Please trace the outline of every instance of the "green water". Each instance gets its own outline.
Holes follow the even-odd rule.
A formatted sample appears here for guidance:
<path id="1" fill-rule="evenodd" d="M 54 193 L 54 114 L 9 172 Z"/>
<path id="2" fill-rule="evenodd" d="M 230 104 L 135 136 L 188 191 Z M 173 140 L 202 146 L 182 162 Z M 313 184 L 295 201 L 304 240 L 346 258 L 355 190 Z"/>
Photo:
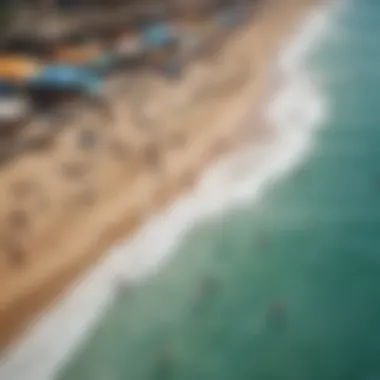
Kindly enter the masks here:
<path id="1" fill-rule="evenodd" d="M 257 204 L 249 203 L 220 217 L 201 223 L 188 234 L 171 263 L 160 273 L 130 293 L 119 296 L 58 377 L 62 380 L 150 380 L 158 379 L 193 380 L 337 380 L 380 380 L 380 97 L 380 43 L 369 43 L 368 36 L 380 35 L 380 1 L 360 0 L 349 2 L 333 20 L 340 37 L 349 36 L 342 42 L 339 38 L 322 42 L 314 56 L 309 58 L 311 71 L 321 79 L 318 85 L 329 111 L 323 126 L 315 135 L 315 147 L 302 166 L 280 182 Z M 369 61 L 377 70 L 367 71 Z"/>

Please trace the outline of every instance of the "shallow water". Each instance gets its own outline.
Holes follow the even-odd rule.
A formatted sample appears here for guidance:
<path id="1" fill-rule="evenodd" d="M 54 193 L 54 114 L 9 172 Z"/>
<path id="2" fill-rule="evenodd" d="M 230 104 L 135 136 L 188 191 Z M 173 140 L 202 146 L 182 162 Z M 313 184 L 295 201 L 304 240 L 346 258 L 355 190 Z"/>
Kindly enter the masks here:
<path id="1" fill-rule="evenodd" d="M 314 83 L 328 108 L 327 116 L 314 136 L 314 147 L 302 165 L 269 189 L 259 203 L 248 201 L 219 216 L 205 220 L 190 231 L 165 269 L 144 282 L 121 292 L 57 378 L 63 380 L 142 380 L 165 379 L 188 380 L 236 379 L 281 380 L 351 380 L 380 378 L 380 293 L 380 154 L 378 150 L 380 106 L 378 94 L 380 75 L 367 67 L 380 67 L 380 45 L 364 37 L 380 31 L 380 3 L 373 0 L 349 1 L 331 16 L 326 34 L 306 59 L 310 77 L 320 79 Z"/>

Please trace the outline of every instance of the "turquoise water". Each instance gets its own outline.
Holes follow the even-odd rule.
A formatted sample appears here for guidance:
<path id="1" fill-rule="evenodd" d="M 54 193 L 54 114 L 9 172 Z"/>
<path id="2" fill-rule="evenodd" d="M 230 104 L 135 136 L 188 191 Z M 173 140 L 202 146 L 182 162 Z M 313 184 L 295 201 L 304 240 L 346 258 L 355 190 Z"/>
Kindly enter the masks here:
<path id="1" fill-rule="evenodd" d="M 378 92 L 380 85 L 380 70 L 368 70 L 368 66 L 380 68 L 380 43 L 374 43 L 374 37 L 380 33 L 380 1 L 358 0 L 349 2 L 333 19 L 329 32 L 334 38 L 325 38 L 307 61 L 311 76 L 319 79 L 317 85 L 328 106 L 328 115 L 322 127 L 315 135 L 315 147 L 302 165 L 268 192 L 258 204 L 248 203 L 220 217 L 204 221 L 190 232 L 165 270 L 134 289 L 119 296 L 57 378 L 64 380 L 152 380 L 156 379 L 199 380 L 255 379 L 260 380 L 380 380 L 380 138 L 380 102 Z"/>

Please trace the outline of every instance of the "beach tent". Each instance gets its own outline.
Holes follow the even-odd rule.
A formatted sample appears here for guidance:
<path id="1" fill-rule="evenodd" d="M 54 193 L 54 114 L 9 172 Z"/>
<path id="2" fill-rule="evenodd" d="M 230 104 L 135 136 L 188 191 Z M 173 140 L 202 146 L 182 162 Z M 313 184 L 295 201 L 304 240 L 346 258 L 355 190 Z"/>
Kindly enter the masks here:
<path id="1" fill-rule="evenodd" d="M 39 73 L 29 80 L 29 86 L 31 87 L 38 88 L 36 87 L 61 91 L 75 91 L 79 93 L 94 95 L 99 93 L 101 86 L 100 78 L 95 75 L 89 70 L 76 66 L 57 64 L 51 64 L 45 66 Z"/>
<path id="2" fill-rule="evenodd" d="M 58 106 L 63 102 L 69 100 L 71 101 L 78 98 L 88 97 L 90 98 L 99 94 L 101 86 L 100 79 L 88 70 L 75 66 L 62 65 L 56 64 L 51 64 L 46 66 L 35 76 L 29 80 L 27 87 L 34 105 L 38 111 L 48 111 Z"/>
<path id="3" fill-rule="evenodd" d="M 77 106 L 84 112 L 88 111 L 98 116 L 105 122 L 112 120 L 112 113 L 102 92 L 102 79 L 91 70 L 76 66 L 54 64 L 46 65 L 40 73 L 29 81 L 28 85 L 28 89 L 33 101 L 33 105 L 38 111 L 49 112 L 61 109 L 61 105 Z"/>

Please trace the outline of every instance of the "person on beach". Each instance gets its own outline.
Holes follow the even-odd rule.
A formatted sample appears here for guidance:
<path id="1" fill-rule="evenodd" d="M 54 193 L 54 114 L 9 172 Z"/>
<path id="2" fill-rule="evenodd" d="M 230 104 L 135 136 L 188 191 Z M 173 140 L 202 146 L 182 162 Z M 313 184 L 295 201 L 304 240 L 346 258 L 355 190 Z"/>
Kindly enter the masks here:
<path id="1" fill-rule="evenodd" d="M 141 40 L 147 55 L 149 65 L 168 78 L 178 78 L 182 72 L 179 54 L 179 44 L 178 29 L 174 24 L 167 20 L 161 19 L 149 23 L 142 31 Z"/>
<path id="2" fill-rule="evenodd" d="M 121 68 L 129 68 L 127 69 L 135 68 L 142 65 L 143 49 L 142 42 L 137 33 L 135 33 L 131 30 L 126 30 L 120 37 L 117 41 L 116 46 L 116 54 L 118 61 L 118 66 Z"/>

